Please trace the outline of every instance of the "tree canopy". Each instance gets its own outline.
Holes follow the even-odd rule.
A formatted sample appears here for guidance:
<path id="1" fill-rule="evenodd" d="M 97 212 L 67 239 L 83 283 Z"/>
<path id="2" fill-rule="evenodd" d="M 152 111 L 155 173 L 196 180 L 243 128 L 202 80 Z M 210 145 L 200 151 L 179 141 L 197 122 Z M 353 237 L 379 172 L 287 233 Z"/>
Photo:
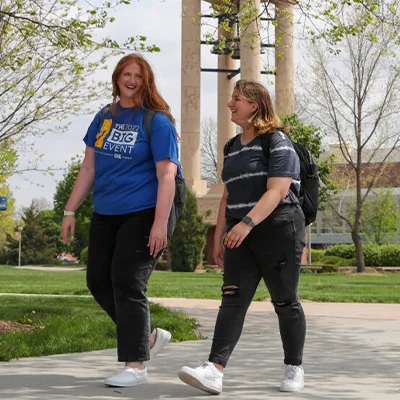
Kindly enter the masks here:
<path id="1" fill-rule="evenodd" d="M 302 73 L 301 85 L 305 112 L 311 120 L 324 128 L 332 140 L 338 144 L 340 159 L 336 161 L 348 166 L 341 168 L 349 174 L 349 182 L 355 182 L 337 195 L 342 197 L 333 198 L 330 204 L 336 215 L 347 224 L 356 247 L 358 273 L 365 270 L 362 248 L 361 229 L 363 217 L 363 207 L 371 191 L 384 172 L 391 155 L 400 143 L 400 130 L 397 120 L 400 115 L 400 75 L 398 54 L 399 46 L 396 27 L 383 22 L 375 21 L 359 31 L 345 34 L 343 40 L 337 43 L 340 52 L 335 55 L 327 53 L 324 44 L 316 42 L 312 44 L 307 56 L 308 61 L 307 70 Z M 344 25 L 362 26 L 369 12 L 361 9 L 351 9 L 347 6 L 336 15 Z M 346 196 L 356 198 L 354 203 L 345 200 Z M 365 170 L 368 170 L 368 181 L 363 178 Z M 366 168 L 373 164 L 375 168 Z"/>
<path id="2" fill-rule="evenodd" d="M 99 38 L 102 30 L 115 19 L 108 15 L 108 11 L 116 6 L 130 4 L 128 0 L 110 0 L 99 6 L 93 6 L 89 3 L 83 3 L 76 0 L 2 0 L 0 7 L 0 73 L 2 77 L 0 84 L 0 142 L 16 135 L 34 135 L 51 131 L 62 131 L 66 126 L 65 120 L 73 114 L 81 114 L 87 112 L 92 100 L 102 98 L 107 85 L 92 81 L 93 73 L 100 68 L 104 68 L 108 58 L 125 50 L 159 51 L 156 46 L 146 46 L 144 36 L 128 37 L 122 44 L 108 37 Z"/>

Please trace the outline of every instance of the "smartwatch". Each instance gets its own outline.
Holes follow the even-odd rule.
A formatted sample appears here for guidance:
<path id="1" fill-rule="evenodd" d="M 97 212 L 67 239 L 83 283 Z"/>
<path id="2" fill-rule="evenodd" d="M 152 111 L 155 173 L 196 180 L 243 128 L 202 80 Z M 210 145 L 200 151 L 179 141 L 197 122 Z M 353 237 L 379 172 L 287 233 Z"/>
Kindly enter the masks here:
<path id="1" fill-rule="evenodd" d="M 256 227 L 255 226 L 255 223 L 253 221 L 250 217 L 246 215 L 242 219 L 243 222 L 252 228 Z"/>

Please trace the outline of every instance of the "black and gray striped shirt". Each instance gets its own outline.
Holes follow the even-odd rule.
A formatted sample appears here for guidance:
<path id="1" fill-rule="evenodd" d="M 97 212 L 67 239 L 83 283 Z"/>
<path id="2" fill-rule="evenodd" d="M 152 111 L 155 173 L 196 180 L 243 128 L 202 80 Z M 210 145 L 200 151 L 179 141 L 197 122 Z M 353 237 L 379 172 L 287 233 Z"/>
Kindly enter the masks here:
<path id="1" fill-rule="evenodd" d="M 222 172 L 222 179 L 227 188 L 228 193 L 226 213 L 225 214 L 227 221 L 243 218 L 254 206 L 266 191 L 268 177 L 292 177 L 293 179 L 289 192 L 285 199 L 280 202 L 280 204 L 297 204 L 300 187 L 300 166 L 298 156 L 294 149 L 290 140 L 287 135 L 281 132 L 277 132 L 271 136 L 269 158 L 267 160 L 263 152 L 261 138 L 257 136 L 252 141 L 245 145 L 241 144 L 240 136 L 238 136 L 230 148 L 228 153 L 224 158 L 224 164 Z"/>

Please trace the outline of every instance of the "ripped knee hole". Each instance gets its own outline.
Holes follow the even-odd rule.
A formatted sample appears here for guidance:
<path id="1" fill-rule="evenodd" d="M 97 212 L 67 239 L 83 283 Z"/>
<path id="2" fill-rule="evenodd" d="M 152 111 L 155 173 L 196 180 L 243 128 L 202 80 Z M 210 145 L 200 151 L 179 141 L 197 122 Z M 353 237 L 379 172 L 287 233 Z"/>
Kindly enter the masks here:
<path id="1" fill-rule="evenodd" d="M 239 287 L 235 285 L 227 285 L 222 287 L 222 295 L 233 295 L 237 294 Z"/>

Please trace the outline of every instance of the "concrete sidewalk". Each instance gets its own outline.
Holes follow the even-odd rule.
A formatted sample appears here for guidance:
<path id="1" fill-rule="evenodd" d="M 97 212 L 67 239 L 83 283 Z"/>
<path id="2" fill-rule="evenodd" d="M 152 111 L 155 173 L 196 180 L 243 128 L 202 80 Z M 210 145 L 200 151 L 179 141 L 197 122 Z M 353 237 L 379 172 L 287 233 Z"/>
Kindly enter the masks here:
<path id="1" fill-rule="evenodd" d="M 308 328 L 304 359 L 306 382 L 304 390 L 295 394 L 280 393 L 278 389 L 283 373 L 283 358 L 276 317 L 270 303 L 257 301 L 250 308 L 241 339 L 230 361 L 224 377 L 224 391 L 217 399 L 229 399 L 250 400 L 274 398 L 289 399 L 336 399 L 373 400 L 400 399 L 400 305 L 378 304 L 303 303 L 307 318 Z M 116 349 L 101 351 L 16 360 L 8 363 L 0 363 L 0 399 L 33 400 L 66 400 L 84 399 L 97 400 L 120 399 L 201 399 L 209 395 L 185 385 L 177 377 L 177 371 L 184 365 L 196 366 L 198 361 L 206 360 L 210 348 L 212 333 L 219 302 L 210 300 L 163 299 L 149 299 L 166 306 L 184 311 L 188 314 L 199 319 L 201 324 L 199 331 L 209 337 L 205 340 L 176 343 L 170 343 L 154 361 L 148 363 L 149 384 L 131 388 L 108 388 L 103 385 L 104 378 L 113 374 L 122 366 L 116 362 Z"/>

